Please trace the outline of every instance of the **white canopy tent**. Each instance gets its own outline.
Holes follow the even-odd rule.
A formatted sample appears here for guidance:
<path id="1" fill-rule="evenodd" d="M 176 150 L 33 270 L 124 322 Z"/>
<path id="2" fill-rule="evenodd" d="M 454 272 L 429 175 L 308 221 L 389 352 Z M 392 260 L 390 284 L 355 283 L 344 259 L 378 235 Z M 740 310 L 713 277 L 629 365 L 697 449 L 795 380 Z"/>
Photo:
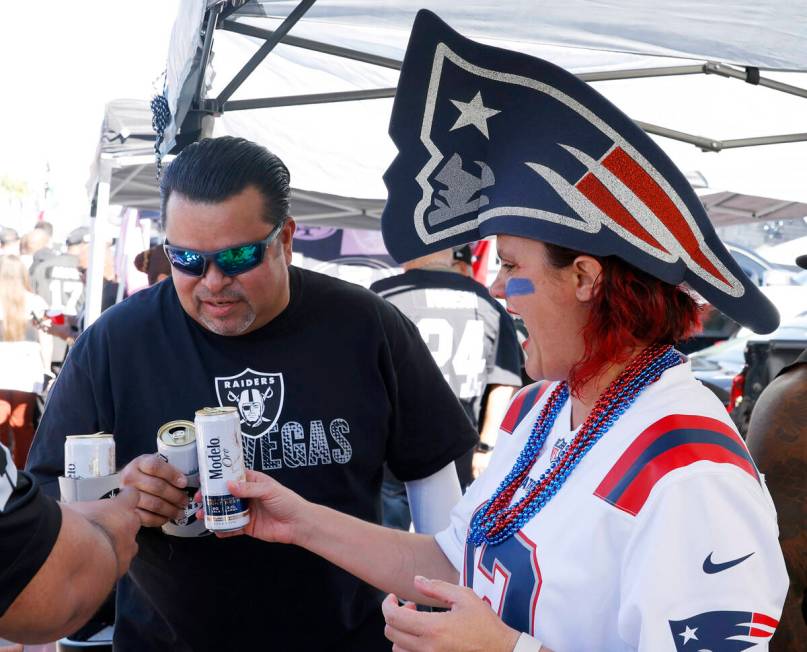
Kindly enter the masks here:
<path id="1" fill-rule="evenodd" d="M 397 79 L 397 62 L 402 58 L 414 15 L 421 6 L 429 7 L 466 36 L 543 57 L 595 83 L 596 87 L 653 134 L 663 134 L 659 142 L 684 171 L 699 170 L 711 188 L 807 202 L 807 190 L 800 174 L 807 159 L 807 43 L 802 32 L 807 20 L 807 5 L 780 0 L 765 3 L 619 0 L 565 0 L 561 1 L 504 0 L 494 6 L 483 0 L 469 0 L 460 4 L 446 0 L 392 1 L 355 0 L 249 1 L 236 10 L 233 3 L 220 0 L 183 0 L 172 37 L 165 92 L 173 118 L 167 127 L 163 153 L 199 136 L 203 116 L 214 116 L 212 134 L 237 134 L 265 144 L 287 161 L 297 186 L 331 194 L 383 199 L 386 193 L 380 176 L 396 153 L 386 134 L 392 99 L 348 100 L 359 98 L 391 98 Z M 770 76 L 788 79 L 784 85 Z"/>
<path id="2" fill-rule="evenodd" d="M 790 202 L 807 202 L 807 185 L 802 182 L 807 156 L 807 42 L 802 33 L 807 20 L 807 6 L 785 0 L 753 1 L 635 0 L 502 0 L 494 5 L 485 0 L 457 3 L 446 0 L 301 0 L 182 0 L 170 43 L 165 92 L 171 115 L 160 150 L 165 155 L 205 135 L 238 135 L 266 145 L 288 164 L 296 192 L 315 201 L 322 217 L 346 226 L 372 227 L 376 222 L 386 194 L 381 175 L 396 153 L 386 131 L 398 72 L 415 12 L 425 5 L 469 37 L 550 60 L 587 80 L 645 128 L 683 170 L 705 179 L 709 192 L 730 191 Z M 103 193 L 98 193 L 98 213 L 103 212 Z"/>

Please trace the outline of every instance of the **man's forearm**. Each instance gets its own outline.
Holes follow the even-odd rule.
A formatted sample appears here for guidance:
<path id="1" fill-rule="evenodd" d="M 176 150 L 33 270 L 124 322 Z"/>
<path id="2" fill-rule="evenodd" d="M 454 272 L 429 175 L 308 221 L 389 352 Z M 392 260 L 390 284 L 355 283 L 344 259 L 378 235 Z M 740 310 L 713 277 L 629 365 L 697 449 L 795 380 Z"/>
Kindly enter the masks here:
<path id="1" fill-rule="evenodd" d="M 62 525 L 56 543 L 47 560 L 0 620 L 0 636 L 24 643 L 46 643 L 73 632 L 87 621 L 110 593 L 118 576 L 116 555 L 109 540 L 98 527 L 66 506 L 62 506 Z"/>

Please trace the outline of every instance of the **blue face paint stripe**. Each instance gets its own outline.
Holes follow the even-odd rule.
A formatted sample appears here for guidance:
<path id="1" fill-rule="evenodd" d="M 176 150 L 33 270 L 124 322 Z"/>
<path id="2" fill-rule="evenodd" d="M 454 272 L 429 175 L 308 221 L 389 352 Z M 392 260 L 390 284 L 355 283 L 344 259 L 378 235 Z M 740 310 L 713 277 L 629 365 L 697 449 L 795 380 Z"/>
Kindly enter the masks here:
<path id="1" fill-rule="evenodd" d="M 749 462 L 756 471 L 753 461 L 745 448 L 725 434 L 713 431 L 694 429 L 683 429 L 670 431 L 653 442 L 631 466 L 616 486 L 609 493 L 606 499 L 611 503 L 618 501 L 622 494 L 646 465 L 659 455 L 674 447 L 691 443 L 707 443 L 721 446 Z"/>
<path id="2" fill-rule="evenodd" d="M 512 278 L 507 281 L 505 288 L 505 294 L 507 297 L 514 296 L 521 296 L 533 294 L 536 292 L 533 284 L 529 279 L 523 278 Z"/>

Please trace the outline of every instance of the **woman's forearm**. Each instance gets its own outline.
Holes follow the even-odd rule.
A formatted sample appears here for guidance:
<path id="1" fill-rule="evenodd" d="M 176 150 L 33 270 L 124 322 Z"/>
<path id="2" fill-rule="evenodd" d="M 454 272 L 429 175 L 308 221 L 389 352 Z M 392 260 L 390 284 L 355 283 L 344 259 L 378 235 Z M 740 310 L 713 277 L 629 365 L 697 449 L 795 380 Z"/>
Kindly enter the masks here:
<path id="1" fill-rule="evenodd" d="M 383 591 L 396 594 L 399 598 L 429 604 L 414 588 L 413 580 L 416 575 L 457 583 L 458 574 L 432 536 L 415 534 L 384 527 L 361 520 L 323 506 L 309 503 L 300 524 L 295 543 L 324 558 Z"/>

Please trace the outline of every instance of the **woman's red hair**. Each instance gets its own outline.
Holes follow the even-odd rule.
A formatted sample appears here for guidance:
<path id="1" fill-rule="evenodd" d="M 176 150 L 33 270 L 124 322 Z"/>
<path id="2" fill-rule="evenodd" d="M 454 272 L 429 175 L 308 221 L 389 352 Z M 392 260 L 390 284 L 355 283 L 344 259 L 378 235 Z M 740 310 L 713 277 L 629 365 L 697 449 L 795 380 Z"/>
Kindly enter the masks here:
<path id="1" fill-rule="evenodd" d="M 610 364 L 626 362 L 639 345 L 673 344 L 694 334 L 701 326 L 701 309 L 692 296 L 680 287 L 669 284 L 627 263 L 615 256 L 594 256 L 602 266 L 602 272 L 597 282 L 588 320 L 582 330 L 585 347 L 584 357 L 571 368 L 568 381 L 573 392 L 595 378 Z M 557 269 L 568 267 L 579 255 L 589 255 L 545 242 L 550 264 Z"/>

